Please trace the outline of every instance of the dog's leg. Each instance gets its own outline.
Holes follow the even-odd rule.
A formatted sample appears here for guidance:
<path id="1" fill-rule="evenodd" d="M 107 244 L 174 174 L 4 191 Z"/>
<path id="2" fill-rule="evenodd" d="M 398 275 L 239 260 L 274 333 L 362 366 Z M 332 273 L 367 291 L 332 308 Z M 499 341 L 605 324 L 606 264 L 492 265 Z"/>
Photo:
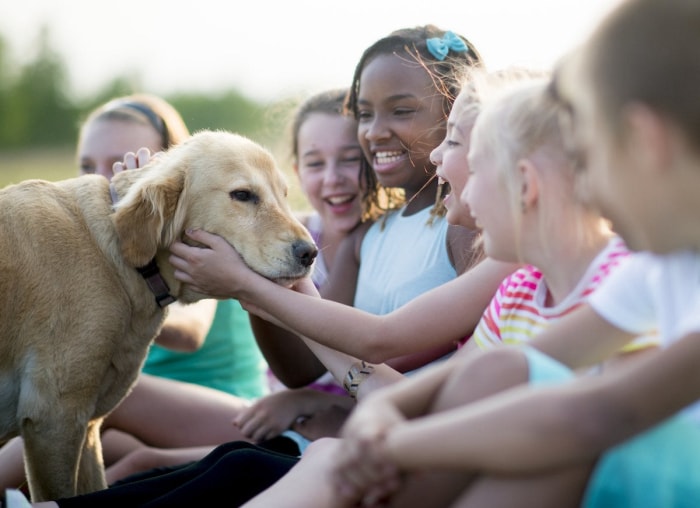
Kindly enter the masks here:
<path id="1" fill-rule="evenodd" d="M 101 443 L 100 429 L 102 423 L 102 419 L 97 419 L 89 422 L 85 441 L 79 464 L 77 488 L 77 494 L 89 493 L 106 488 L 106 484 Z"/>
<path id="2" fill-rule="evenodd" d="M 78 424 L 74 418 L 70 418 L 59 412 L 51 416 L 51 420 L 46 419 L 40 420 L 23 419 L 21 427 L 21 431 L 25 446 L 25 464 L 28 483 L 32 501 L 36 502 L 74 496 L 77 492 L 77 472 L 81 451 L 85 438 L 85 427 Z M 72 419 L 74 425 L 68 425 Z"/>

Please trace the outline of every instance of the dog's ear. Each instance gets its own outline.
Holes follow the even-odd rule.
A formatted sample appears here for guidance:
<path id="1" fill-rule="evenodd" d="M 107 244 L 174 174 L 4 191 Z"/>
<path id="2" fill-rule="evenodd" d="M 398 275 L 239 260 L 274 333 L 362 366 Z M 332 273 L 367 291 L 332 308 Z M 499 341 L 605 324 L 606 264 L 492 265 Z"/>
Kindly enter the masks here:
<path id="1" fill-rule="evenodd" d="M 152 166 L 133 171 L 144 171 L 142 177 L 137 180 L 117 206 L 113 217 L 122 253 L 126 261 L 136 267 L 144 266 L 153 259 L 159 247 L 170 245 L 174 240 L 179 227 L 176 223 L 182 220 L 178 212 L 178 204 L 183 194 L 186 174 L 186 162 L 179 157 L 163 157 L 153 162 Z"/>

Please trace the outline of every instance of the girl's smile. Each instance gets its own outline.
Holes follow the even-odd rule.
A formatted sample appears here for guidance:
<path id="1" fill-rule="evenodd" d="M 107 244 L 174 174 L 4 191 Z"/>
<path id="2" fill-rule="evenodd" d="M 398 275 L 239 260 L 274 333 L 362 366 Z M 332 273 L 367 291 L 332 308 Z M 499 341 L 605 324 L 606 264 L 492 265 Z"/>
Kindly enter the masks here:
<path id="1" fill-rule="evenodd" d="M 371 59 L 364 67 L 360 78 L 357 109 L 358 127 L 358 140 L 381 185 L 388 187 L 403 188 L 409 198 L 423 188 L 432 175 L 433 167 L 429 159 L 430 148 L 438 145 L 444 136 L 443 96 L 435 92 L 435 85 L 430 75 L 421 67 L 407 63 L 405 59 L 392 54 L 382 54 Z"/>

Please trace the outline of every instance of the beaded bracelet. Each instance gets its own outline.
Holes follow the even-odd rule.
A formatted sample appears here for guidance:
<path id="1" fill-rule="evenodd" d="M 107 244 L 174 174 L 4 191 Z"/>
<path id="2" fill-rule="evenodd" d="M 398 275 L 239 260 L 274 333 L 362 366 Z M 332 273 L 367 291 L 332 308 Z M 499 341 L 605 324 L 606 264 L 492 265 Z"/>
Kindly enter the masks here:
<path id="1" fill-rule="evenodd" d="M 357 392 L 361 383 L 374 372 L 375 368 L 374 366 L 364 361 L 360 361 L 353 364 L 348 371 L 345 377 L 343 384 L 344 388 L 353 399 L 357 399 Z"/>

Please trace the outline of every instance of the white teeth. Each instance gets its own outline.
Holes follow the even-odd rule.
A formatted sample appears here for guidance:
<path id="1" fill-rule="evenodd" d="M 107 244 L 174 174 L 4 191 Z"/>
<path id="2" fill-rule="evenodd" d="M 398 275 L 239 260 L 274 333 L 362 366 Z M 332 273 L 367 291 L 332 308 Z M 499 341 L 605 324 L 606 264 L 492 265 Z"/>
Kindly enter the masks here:
<path id="1" fill-rule="evenodd" d="M 399 151 L 386 151 L 382 152 L 375 152 L 375 158 L 376 162 L 380 164 L 385 164 L 395 162 L 401 159 L 403 152 Z"/>
<path id="2" fill-rule="evenodd" d="M 355 197 L 352 195 L 346 195 L 344 196 L 335 196 L 326 198 L 326 201 L 330 203 L 332 205 L 336 205 L 341 204 L 352 201 Z"/>

